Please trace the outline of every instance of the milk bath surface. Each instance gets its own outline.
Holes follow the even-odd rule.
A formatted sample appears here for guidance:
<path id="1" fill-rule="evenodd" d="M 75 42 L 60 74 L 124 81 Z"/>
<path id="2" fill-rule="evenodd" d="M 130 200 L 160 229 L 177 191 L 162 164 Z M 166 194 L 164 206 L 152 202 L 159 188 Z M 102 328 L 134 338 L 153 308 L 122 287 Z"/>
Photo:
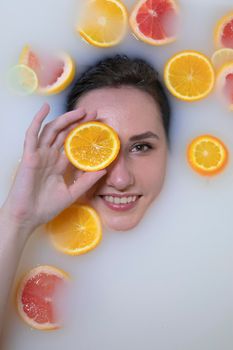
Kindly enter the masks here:
<path id="1" fill-rule="evenodd" d="M 231 155 L 233 151 L 232 131 L 233 127 L 233 115 L 211 94 L 207 99 L 190 104 L 170 98 L 173 110 L 171 130 L 170 156 L 165 187 L 159 198 L 153 205 L 139 226 L 128 232 L 109 232 L 105 230 L 102 244 L 93 251 L 83 256 L 73 257 L 60 254 L 52 247 L 43 229 L 38 230 L 27 244 L 17 272 L 17 276 L 38 265 L 49 264 L 67 271 L 73 278 L 73 289 L 67 304 L 67 324 L 62 330 L 46 333 L 32 330 L 22 323 L 11 303 L 7 313 L 1 350 L 37 349 L 46 348 L 57 349 L 76 348 L 80 350 L 106 349 L 165 350 L 231 350 L 233 345 L 232 327 L 233 323 L 232 297 L 233 293 L 233 261 L 232 257 L 233 239 L 232 199 L 233 193 Z M 213 31 L 216 21 L 223 15 L 233 9 L 232 1 L 189 0 L 180 2 L 182 30 L 176 42 L 165 47 L 154 47 L 146 45 L 129 34 L 120 46 L 104 50 L 89 46 L 73 33 L 80 1 L 63 0 L 35 3 L 22 0 L 18 3 L 11 1 L 1 3 L 2 47 L 7 48 L 2 52 L 0 68 L 2 77 L 16 63 L 22 47 L 27 43 L 55 51 L 66 50 L 76 61 L 78 70 L 82 70 L 103 56 L 120 53 L 143 57 L 155 66 L 162 77 L 164 64 L 170 56 L 181 50 L 192 49 L 197 50 L 209 56 L 214 52 L 213 41 Z M 1 104 L 0 152 L 1 162 L 0 201 L 4 201 L 21 154 L 25 132 L 33 116 L 43 102 L 48 101 L 51 106 L 50 121 L 63 112 L 66 92 L 48 98 L 33 96 L 23 98 L 11 95 L 2 79 L 0 88 Z M 186 161 L 186 147 L 193 138 L 206 133 L 219 137 L 227 146 L 230 154 L 229 163 L 224 172 L 212 178 L 202 177 L 192 171 Z M 124 1 L 129 10 L 135 1 Z"/>

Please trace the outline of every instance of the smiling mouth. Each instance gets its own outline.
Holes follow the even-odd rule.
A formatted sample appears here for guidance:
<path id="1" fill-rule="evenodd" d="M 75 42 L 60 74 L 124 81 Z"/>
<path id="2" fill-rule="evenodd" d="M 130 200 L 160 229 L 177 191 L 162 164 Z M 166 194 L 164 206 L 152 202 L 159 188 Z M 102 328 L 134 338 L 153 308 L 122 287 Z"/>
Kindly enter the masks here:
<path id="1" fill-rule="evenodd" d="M 105 205 L 109 208 L 115 211 L 124 211 L 129 210 L 133 208 L 137 205 L 138 201 L 142 196 L 140 195 L 119 196 L 107 195 L 102 195 L 98 196 L 100 197 Z"/>

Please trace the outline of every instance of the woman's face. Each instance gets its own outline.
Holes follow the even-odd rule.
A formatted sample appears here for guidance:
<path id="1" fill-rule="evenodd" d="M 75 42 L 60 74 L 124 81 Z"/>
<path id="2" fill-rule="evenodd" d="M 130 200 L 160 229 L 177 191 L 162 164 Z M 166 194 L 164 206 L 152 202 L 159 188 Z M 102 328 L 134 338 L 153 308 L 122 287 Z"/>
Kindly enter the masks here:
<path id="1" fill-rule="evenodd" d="M 117 158 L 107 169 L 107 173 L 86 195 L 86 200 L 99 214 L 104 225 L 113 230 L 129 230 L 138 224 L 150 204 L 158 195 L 162 188 L 165 176 L 167 155 L 167 143 L 159 109 L 150 95 L 137 89 L 132 87 L 110 88 L 107 87 L 90 91 L 79 99 L 78 107 L 82 106 L 90 113 L 97 110 L 97 120 L 106 123 L 115 129 L 119 136 L 121 143 L 121 147 L 120 152 Z"/>

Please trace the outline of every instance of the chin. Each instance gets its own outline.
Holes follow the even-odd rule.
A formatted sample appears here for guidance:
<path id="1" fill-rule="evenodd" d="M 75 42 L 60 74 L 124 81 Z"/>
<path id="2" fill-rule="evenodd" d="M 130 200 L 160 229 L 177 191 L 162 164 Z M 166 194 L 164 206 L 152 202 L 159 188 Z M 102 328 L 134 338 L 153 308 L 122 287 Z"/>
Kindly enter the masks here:
<path id="1" fill-rule="evenodd" d="M 137 225 L 140 221 L 140 219 L 133 221 L 128 218 L 123 219 L 121 218 L 108 218 L 107 220 L 103 218 L 101 218 L 103 224 L 107 229 L 117 231 L 127 231 L 132 229 L 137 226 Z"/>

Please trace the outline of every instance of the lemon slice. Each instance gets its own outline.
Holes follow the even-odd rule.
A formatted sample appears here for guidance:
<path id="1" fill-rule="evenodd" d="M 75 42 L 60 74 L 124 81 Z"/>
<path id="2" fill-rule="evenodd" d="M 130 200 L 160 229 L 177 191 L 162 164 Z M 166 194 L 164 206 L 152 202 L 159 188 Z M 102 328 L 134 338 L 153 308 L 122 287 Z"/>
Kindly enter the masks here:
<path id="1" fill-rule="evenodd" d="M 29 95 L 36 91 L 38 87 L 38 79 L 36 73 L 30 68 L 25 65 L 21 64 L 13 66 L 10 70 L 9 70 L 7 79 L 8 81 L 9 88 L 15 93 L 22 96 Z"/>
<path id="2" fill-rule="evenodd" d="M 222 48 L 220 49 L 215 51 L 212 56 L 211 59 L 212 62 L 216 70 L 219 70 L 224 64 L 229 63 L 233 63 L 233 49 L 231 48 Z"/>

